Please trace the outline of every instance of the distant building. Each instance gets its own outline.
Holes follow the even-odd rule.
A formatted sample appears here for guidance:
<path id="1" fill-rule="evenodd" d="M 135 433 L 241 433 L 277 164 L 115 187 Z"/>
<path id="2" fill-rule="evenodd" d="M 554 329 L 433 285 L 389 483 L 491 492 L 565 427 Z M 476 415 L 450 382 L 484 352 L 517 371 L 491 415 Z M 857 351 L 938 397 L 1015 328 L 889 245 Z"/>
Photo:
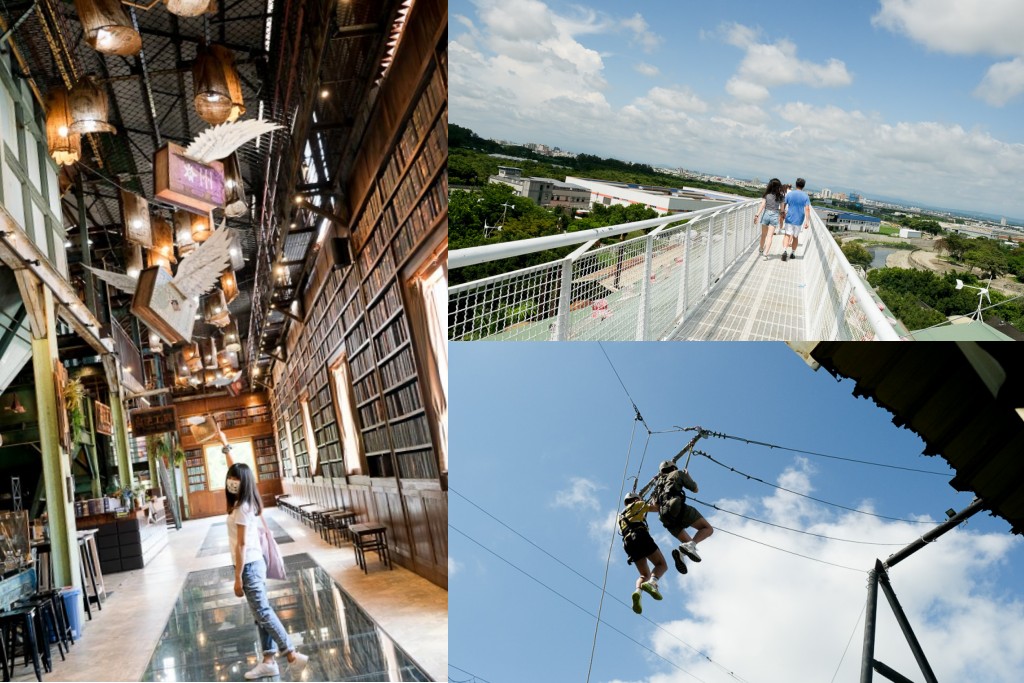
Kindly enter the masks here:
<path id="1" fill-rule="evenodd" d="M 571 177 L 567 177 L 565 182 L 588 188 L 590 195 L 590 202 L 607 206 L 641 204 L 661 214 L 686 212 L 715 207 L 749 199 L 726 193 L 690 188 L 671 188 Z"/>
<path id="2" fill-rule="evenodd" d="M 898 235 L 902 238 L 918 238 L 922 237 L 922 231 L 910 229 L 911 228 L 901 228 Z"/>
<path id="3" fill-rule="evenodd" d="M 850 231 L 880 233 L 881 218 L 861 214 L 815 208 L 817 212 L 828 228 L 833 231 Z"/>
<path id="4" fill-rule="evenodd" d="M 822 199 L 830 199 L 833 195 L 831 190 L 827 188 L 823 188 L 817 195 Z"/>
<path id="5" fill-rule="evenodd" d="M 490 176 L 489 181 L 493 183 L 501 183 L 511 186 L 518 196 L 529 198 L 540 206 L 561 206 L 566 207 L 573 211 L 589 208 L 591 193 L 589 189 L 551 178 L 531 177 L 523 176 L 521 169 L 514 167 L 498 166 L 498 175 Z"/>

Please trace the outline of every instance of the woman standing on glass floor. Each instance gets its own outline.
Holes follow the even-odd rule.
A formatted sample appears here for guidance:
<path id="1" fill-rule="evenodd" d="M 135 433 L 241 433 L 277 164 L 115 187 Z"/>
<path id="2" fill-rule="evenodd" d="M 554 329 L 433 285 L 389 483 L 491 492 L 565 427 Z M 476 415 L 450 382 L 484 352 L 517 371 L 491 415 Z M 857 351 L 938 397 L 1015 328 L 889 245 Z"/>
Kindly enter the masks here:
<path id="1" fill-rule="evenodd" d="M 262 516 L 262 505 L 255 477 L 250 467 L 244 463 L 235 463 L 227 471 L 225 487 L 228 513 L 227 526 L 232 557 L 235 571 L 234 592 L 237 597 L 245 597 L 254 616 L 258 628 L 264 660 L 243 676 L 248 680 L 279 675 L 279 667 L 275 660 L 280 649 L 287 657 L 292 678 L 297 680 L 309 657 L 297 652 L 280 620 L 269 604 L 266 587 L 267 569 L 259 538 L 259 524 L 264 523 Z"/>

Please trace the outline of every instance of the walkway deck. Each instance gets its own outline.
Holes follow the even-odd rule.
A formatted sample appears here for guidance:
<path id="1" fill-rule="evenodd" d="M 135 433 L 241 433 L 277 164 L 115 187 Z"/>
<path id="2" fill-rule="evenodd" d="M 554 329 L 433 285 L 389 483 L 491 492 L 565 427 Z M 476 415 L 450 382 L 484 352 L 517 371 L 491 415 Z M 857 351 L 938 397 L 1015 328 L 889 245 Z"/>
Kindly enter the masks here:
<path id="1" fill-rule="evenodd" d="M 803 232 L 795 261 L 781 261 L 782 235 L 775 235 L 767 262 L 754 249 L 743 259 L 735 264 L 716 285 L 713 293 L 684 322 L 672 338 L 678 340 L 720 341 L 751 340 L 797 340 L 806 338 L 807 294 L 804 257 L 811 234 L 809 230 Z"/>

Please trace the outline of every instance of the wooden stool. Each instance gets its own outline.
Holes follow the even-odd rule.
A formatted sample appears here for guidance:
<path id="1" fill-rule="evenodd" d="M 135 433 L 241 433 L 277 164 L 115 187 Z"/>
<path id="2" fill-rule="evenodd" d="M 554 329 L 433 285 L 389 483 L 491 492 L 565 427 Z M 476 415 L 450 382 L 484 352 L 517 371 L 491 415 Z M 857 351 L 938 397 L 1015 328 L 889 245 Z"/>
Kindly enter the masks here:
<path id="1" fill-rule="evenodd" d="M 363 569 L 364 573 L 368 573 L 365 555 L 367 551 L 377 552 L 379 558 L 389 569 L 393 569 L 389 559 L 386 535 L 386 525 L 372 523 L 370 524 L 354 524 L 347 527 L 353 543 L 357 564 Z"/>

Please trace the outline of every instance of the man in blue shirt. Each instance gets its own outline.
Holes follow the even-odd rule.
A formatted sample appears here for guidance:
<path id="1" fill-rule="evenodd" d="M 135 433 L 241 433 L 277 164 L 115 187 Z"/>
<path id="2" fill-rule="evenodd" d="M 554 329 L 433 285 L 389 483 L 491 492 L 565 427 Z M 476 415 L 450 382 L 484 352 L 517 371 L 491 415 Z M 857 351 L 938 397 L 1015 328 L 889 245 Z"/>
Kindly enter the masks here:
<path id="1" fill-rule="evenodd" d="M 785 223 L 783 229 L 784 234 L 783 245 L 782 262 L 790 258 L 795 259 L 795 254 L 798 244 L 798 239 L 800 231 L 809 227 L 810 219 L 810 198 L 804 190 L 805 182 L 804 178 L 797 178 L 794 189 L 790 190 L 785 197 L 786 210 Z M 790 249 L 788 256 L 786 249 Z"/>

